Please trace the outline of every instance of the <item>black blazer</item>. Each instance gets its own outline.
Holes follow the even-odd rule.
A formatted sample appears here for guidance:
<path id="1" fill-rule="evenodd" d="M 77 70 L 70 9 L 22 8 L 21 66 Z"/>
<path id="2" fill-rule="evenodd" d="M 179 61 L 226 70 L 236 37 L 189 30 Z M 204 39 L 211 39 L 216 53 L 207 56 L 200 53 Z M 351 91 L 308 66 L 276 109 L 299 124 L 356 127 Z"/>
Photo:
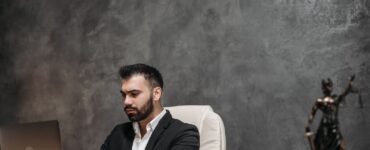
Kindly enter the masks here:
<path id="1" fill-rule="evenodd" d="M 199 150 L 199 134 L 197 128 L 193 125 L 187 124 L 173 118 L 168 110 L 166 110 L 166 114 L 162 118 L 153 132 L 148 142 L 145 150 Z M 101 147 L 101 150 L 131 150 L 133 142 L 135 135 L 133 127 L 132 122 L 128 122 L 123 124 L 117 125 L 106 139 L 104 143 Z"/>

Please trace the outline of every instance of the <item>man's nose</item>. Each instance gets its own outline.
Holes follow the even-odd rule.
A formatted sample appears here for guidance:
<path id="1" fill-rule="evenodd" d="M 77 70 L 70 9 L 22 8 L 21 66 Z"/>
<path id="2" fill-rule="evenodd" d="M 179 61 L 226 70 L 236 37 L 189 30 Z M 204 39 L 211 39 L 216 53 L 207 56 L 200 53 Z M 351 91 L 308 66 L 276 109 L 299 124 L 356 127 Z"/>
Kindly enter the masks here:
<path id="1" fill-rule="evenodd" d="M 124 97 L 123 100 L 124 105 L 128 106 L 126 105 L 131 105 L 132 103 L 132 98 L 131 98 L 128 96 Z"/>

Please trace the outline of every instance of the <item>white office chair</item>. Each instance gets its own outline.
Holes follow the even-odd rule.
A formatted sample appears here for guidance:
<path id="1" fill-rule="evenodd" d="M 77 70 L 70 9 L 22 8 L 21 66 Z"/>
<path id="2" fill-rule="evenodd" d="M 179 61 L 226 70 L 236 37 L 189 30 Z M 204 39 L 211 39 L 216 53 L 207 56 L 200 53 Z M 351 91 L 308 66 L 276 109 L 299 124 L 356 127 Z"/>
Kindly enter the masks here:
<path id="1" fill-rule="evenodd" d="M 226 150 L 226 139 L 224 125 L 222 120 L 220 116 L 214 112 L 212 108 L 208 105 L 184 105 L 180 106 L 164 107 L 169 110 L 173 117 L 187 123 L 195 125 L 198 129 L 200 134 L 200 150 Z"/>

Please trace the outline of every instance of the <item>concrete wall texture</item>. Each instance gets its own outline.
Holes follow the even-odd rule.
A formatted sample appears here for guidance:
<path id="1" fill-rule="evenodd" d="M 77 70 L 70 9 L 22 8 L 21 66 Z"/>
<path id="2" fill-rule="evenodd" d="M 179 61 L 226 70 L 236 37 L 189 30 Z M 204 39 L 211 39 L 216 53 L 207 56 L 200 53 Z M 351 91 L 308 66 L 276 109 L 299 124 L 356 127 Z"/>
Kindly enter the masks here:
<path id="1" fill-rule="evenodd" d="M 347 96 L 347 104 L 340 109 L 341 130 L 346 140 L 346 147 L 350 150 L 370 150 L 370 90 L 370 0 L 161 0 L 0 0 L 0 124 L 31 122 L 57 119 L 60 123 L 63 148 L 67 150 L 81 150 L 98 149 L 115 124 L 128 121 L 120 105 L 120 80 L 117 72 L 121 65 L 141 62 L 155 66 L 162 72 L 165 82 L 164 105 L 210 105 L 224 120 L 227 137 L 227 148 L 231 150 L 309 150 L 308 144 L 303 135 L 309 112 L 316 98 L 321 95 L 320 79 L 330 77 L 334 80 L 335 94 L 342 91 L 350 74 L 357 74 L 356 85 L 361 89 L 365 107 L 360 110 L 356 95 Z M 320 114 L 313 123 L 318 125 Z"/>

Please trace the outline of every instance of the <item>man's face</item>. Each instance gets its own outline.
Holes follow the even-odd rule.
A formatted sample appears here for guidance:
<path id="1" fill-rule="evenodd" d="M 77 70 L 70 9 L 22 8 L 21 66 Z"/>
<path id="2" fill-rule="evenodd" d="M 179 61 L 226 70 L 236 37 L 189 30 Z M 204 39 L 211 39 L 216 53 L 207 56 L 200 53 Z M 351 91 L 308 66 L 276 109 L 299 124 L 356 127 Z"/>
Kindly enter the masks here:
<path id="1" fill-rule="evenodd" d="M 125 112 L 130 120 L 134 122 L 143 120 L 143 119 L 147 118 L 149 114 L 153 111 L 153 94 L 149 81 L 146 80 L 143 75 L 134 75 L 130 78 L 125 80 L 122 80 L 122 85 L 121 90 L 123 107 Z"/>

